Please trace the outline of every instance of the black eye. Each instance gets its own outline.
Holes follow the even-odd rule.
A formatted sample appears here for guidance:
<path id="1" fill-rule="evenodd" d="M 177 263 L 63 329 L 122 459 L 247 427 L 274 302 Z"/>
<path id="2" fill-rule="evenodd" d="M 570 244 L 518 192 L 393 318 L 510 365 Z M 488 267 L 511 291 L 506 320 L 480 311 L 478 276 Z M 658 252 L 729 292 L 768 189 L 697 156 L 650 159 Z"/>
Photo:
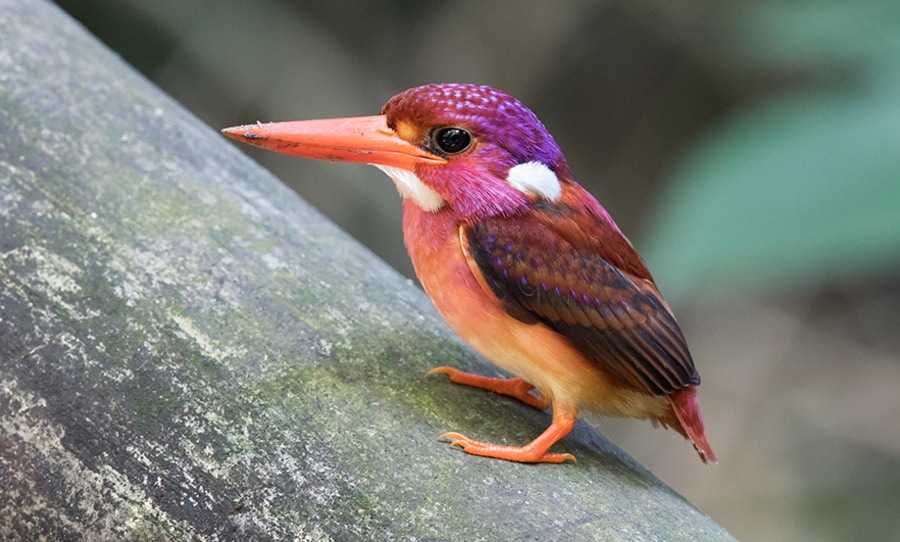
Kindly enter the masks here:
<path id="1" fill-rule="evenodd" d="M 472 142 L 472 138 L 469 132 L 461 128 L 455 127 L 446 127 L 438 130 L 434 136 L 434 141 L 437 147 L 442 151 L 448 154 L 457 154 L 467 149 Z"/>

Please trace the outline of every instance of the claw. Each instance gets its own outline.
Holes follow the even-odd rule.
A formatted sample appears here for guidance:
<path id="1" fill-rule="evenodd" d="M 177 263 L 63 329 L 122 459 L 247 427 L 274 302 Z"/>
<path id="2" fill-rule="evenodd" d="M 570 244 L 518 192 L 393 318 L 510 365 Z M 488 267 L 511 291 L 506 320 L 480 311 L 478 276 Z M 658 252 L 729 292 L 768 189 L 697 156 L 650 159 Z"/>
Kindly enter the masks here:
<path id="1" fill-rule="evenodd" d="M 453 432 L 445 433 L 438 438 L 439 441 L 445 442 L 449 441 L 448 444 L 451 447 L 456 447 L 464 451 L 466 443 L 469 439 L 461 434 Z"/>
<path id="2" fill-rule="evenodd" d="M 455 432 L 444 433 L 439 437 L 439 441 L 449 441 L 450 447 L 457 447 L 468 454 L 527 463 L 551 463 L 576 462 L 575 456 L 568 453 L 551 453 L 547 451 L 552 445 L 571 432 L 577 417 L 577 412 L 555 410 L 552 423 L 543 433 L 526 446 L 520 447 L 500 445 L 474 440 Z M 503 379 L 486 377 L 463 372 L 450 367 L 440 366 L 430 370 L 427 374 L 443 373 L 448 374 L 452 382 L 480 388 L 514 397 L 538 409 L 544 409 L 548 406 L 539 398 L 528 392 L 534 390 L 534 386 L 519 378 Z"/>
<path id="3" fill-rule="evenodd" d="M 550 453 L 546 451 L 552 444 L 571 430 L 571 424 L 574 424 L 574 419 L 564 418 L 558 423 L 551 424 L 547 431 L 531 443 L 523 447 L 507 446 L 484 442 L 471 439 L 459 433 L 453 432 L 444 433 L 439 437 L 438 441 L 449 441 L 449 446 L 459 448 L 464 452 L 468 454 L 526 463 L 561 463 L 569 461 L 576 464 L 577 460 L 574 455 L 567 453 Z"/>
<path id="4" fill-rule="evenodd" d="M 451 367 L 439 366 L 428 371 L 427 375 L 442 373 L 447 374 L 452 382 L 478 388 L 505 395 L 515 398 L 539 410 L 545 410 L 547 406 L 544 401 L 528 392 L 534 390 L 534 386 L 519 378 L 504 379 L 487 377 L 464 372 Z"/>

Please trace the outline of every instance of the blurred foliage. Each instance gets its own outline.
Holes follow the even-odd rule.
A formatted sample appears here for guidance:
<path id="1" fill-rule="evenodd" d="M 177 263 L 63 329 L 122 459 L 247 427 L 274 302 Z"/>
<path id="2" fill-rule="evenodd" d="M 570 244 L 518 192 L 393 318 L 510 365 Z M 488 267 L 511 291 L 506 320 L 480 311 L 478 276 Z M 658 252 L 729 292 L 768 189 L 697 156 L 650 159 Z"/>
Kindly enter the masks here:
<path id="1" fill-rule="evenodd" d="M 442 6 L 400 1 L 371 3 L 210 0 L 143 2 L 136 0 L 67 0 L 59 2 L 144 72 L 214 126 L 264 120 L 373 113 L 393 93 L 423 82 L 457 80 L 491 83 L 520 97 L 544 119 L 568 154 L 578 180 L 598 196 L 639 245 L 665 292 L 674 298 L 707 295 L 737 287 L 809 287 L 854 276 L 884 276 L 900 269 L 900 157 L 900 12 L 897 2 L 884 0 L 850 3 L 836 1 L 690 2 L 571 2 L 563 10 L 538 2 L 463 2 Z M 378 176 L 361 168 L 312 164 L 250 151 L 320 209 L 408 275 L 412 273 L 400 243 L 396 197 L 386 187 L 358 179 Z M 305 179 L 334 178 L 332 187 Z M 386 246 L 384 232 L 395 232 Z"/>
<path id="2" fill-rule="evenodd" d="M 900 343 L 897 332 L 900 310 L 900 4 L 894 0 L 730 0 L 624 0 L 415 2 L 408 0 L 366 2 L 266 0 L 59 0 L 60 4 L 150 78 L 214 128 L 256 121 L 372 114 L 395 92 L 423 83 L 457 81 L 491 84 L 518 97 L 538 114 L 565 151 L 577 180 L 599 198 L 641 251 L 682 321 L 705 382 L 700 392 L 711 441 L 722 463 L 701 471 L 689 449 L 672 436 L 633 421 L 601 421 L 605 433 L 744 540 L 900 540 L 900 467 L 900 429 L 893 419 L 900 410 Z M 404 273 L 412 274 L 400 237 L 399 201 L 389 181 L 371 167 L 301 160 L 241 147 L 328 216 Z"/>
<path id="3" fill-rule="evenodd" d="M 728 67 L 729 80 L 739 85 L 749 75 L 787 82 L 759 93 L 713 125 L 707 134 L 692 145 L 673 172 L 659 212 L 655 215 L 646 255 L 656 269 L 664 269 L 660 281 L 666 290 L 679 294 L 703 295 L 740 286 L 810 289 L 859 277 L 884 278 L 900 271 L 900 35 L 900 6 L 895 2 L 770 2 L 753 2 L 736 9 L 721 21 L 719 45 L 703 55 L 709 64 Z"/>
<path id="4" fill-rule="evenodd" d="M 678 153 L 689 135 L 698 132 L 727 102 L 676 39 L 664 14 L 651 4 L 609 3 L 585 0 L 569 1 L 564 10 L 542 0 L 486 3 L 474 0 L 445 4 L 406 2 L 299 2 L 266 0 L 250 3 L 239 0 L 115 0 L 63 0 L 59 3 L 89 26 L 91 30 L 182 103 L 214 127 L 261 121 L 371 114 L 398 91 L 423 83 L 460 81 L 489 84 L 515 95 L 537 112 L 565 150 L 577 178 L 609 208 L 625 231 L 637 237 L 665 167 Z M 244 149 L 329 217 L 409 276 L 413 274 L 400 238 L 399 200 L 385 177 L 370 167 L 312 162 L 249 149 Z"/>

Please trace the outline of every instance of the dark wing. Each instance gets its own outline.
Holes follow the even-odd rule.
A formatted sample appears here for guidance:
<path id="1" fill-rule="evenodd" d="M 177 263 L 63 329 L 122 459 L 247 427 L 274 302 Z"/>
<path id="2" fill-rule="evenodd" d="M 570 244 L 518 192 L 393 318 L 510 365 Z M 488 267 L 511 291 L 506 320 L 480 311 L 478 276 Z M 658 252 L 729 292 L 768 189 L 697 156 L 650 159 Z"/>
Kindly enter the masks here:
<path id="1" fill-rule="evenodd" d="M 643 263 L 617 228 L 574 208 L 545 202 L 535 206 L 531 212 L 513 217 L 492 217 L 476 223 L 462 225 L 461 234 L 473 272 L 478 273 L 512 316 L 526 323 L 543 323 L 566 337 L 602 369 L 634 387 L 653 395 L 663 395 L 700 382 L 684 337 L 670 310 L 656 289 Z"/>

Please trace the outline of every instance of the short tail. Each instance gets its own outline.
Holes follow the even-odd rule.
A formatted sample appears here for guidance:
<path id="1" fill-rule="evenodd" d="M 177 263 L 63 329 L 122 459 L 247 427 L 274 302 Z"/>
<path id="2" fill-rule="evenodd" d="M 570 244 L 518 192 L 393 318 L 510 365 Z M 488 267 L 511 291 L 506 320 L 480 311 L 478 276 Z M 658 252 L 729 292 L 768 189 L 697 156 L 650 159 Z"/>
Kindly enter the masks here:
<path id="1" fill-rule="evenodd" d="M 678 390 L 668 396 L 683 433 L 691 442 L 704 463 L 716 463 L 717 459 L 705 436 L 704 427 L 695 385 Z"/>

